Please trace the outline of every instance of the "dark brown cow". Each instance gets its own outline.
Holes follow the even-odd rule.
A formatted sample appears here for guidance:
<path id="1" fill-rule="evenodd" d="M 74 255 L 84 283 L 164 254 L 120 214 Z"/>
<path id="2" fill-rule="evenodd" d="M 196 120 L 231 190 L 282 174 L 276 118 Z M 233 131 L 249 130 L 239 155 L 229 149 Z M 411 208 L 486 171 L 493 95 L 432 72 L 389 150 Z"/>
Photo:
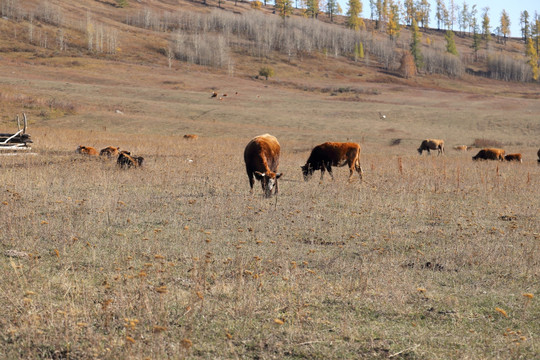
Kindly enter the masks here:
<path id="1" fill-rule="evenodd" d="M 95 148 L 91 147 L 84 146 L 80 145 L 77 149 L 76 152 L 87 155 L 92 156 L 98 156 L 98 152 Z"/>
<path id="2" fill-rule="evenodd" d="M 444 141 L 439 139 L 427 139 L 422 141 L 421 145 L 417 150 L 421 156 L 423 151 L 427 151 L 429 155 L 430 153 L 431 155 L 430 150 L 438 150 L 438 155 L 444 154 Z"/>
<path id="3" fill-rule="evenodd" d="M 253 138 L 247 145 L 244 152 L 244 157 L 247 173 L 249 180 L 251 191 L 253 191 L 254 181 L 254 177 L 261 182 L 262 188 L 266 197 L 270 197 L 275 186 L 275 194 L 279 193 L 277 180 L 283 175 L 277 172 L 279 163 L 280 151 L 280 146 L 277 140 L 273 135 L 265 134 Z"/>
<path id="4" fill-rule="evenodd" d="M 506 161 L 513 161 L 522 162 L 522 154 L 518 153 L 513 153 L 515 154 L 509 154 L 504 157 Z"/>
<path id="5" fill-rule="evenodd" d="M 119 147 L 108 146 L 100 151 L 100 156 L 106 156 L 110 158 L 110 157 L 117 156 L 119 152 Z"/>
<path id="6" fill-rule="evenodd" d="M 537 153 L 538 159 L 538 163 L 540 163 L 540 148 Z"/>
<path id="7" fill-rule="evenodd" d="M 315 170 L 321 170 L 321 181 L 323 178 L 325 170 L 327 170 L 333 180 L 334 179 L 331 166 L 344 166 L 347 164 L 350 170 L 349 182 L 350 181 L 355 170 L 357 171 L 361 180 L 362 180 L 362 169 L 360 163 L 360 154 L 361 148 L 359 144 L 355 143 L 326 142 L 314 147 L 305 165 L 301 167 L 305 182 L 309 180 L 313 174 Z"/>
<path id="8" fill-rule="evenodd" d="M 497 160 L 504 161 L 505 150 L 501 149 L 493 148 L 484 148 L 478 152 L 478 154 L 471 158 L 474 160 Z"/>
<path id="9" fill-rule="evenodd" d="M 117 164 L 122 168 L 141 167 L 143 163 L 144 159 L 143 157 L 139 156 L 130 155 L 130 153 L 126 151 L 122 151 L 119 155 L 117 160 Z"/>

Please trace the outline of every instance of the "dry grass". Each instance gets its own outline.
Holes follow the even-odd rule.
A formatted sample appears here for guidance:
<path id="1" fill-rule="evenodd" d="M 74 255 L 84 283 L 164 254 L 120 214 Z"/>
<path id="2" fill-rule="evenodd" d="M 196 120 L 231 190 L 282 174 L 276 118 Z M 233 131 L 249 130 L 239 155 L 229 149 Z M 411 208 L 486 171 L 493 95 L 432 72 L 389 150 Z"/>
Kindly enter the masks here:
<path id="1" fill-rule="evenodd" d="M 192 65 L 176 64 L 170 71 L 164 61 L 150 66 L 91 58 L 38 58 L 32 54 L 2 54 L 0 80 L 1 132 L 15 130 L 14 115 L 26 110 L 36 155 L 0 157 L 0 306 L 5 310 L 0 320 L 0 358 L 34 358 L 155 358 L 399 358 L 440 359 L 533 358 L 538 355 L 539 308 L 540 168 L 536 163 L 540 104 L 535 86 L 466 78 L 462 81 L 436 77 L 397 81 L 392 77 L 347 61 L 304 58 L 301 63 L 272 63 L 277 75 L 269 82 L 251 79 L 261 64 L 253 60 L 239 62 L 234 76 Z M 361 142 L 365 181 L 348 184 L 346 169 L 335 169 L 336 180 L 303 182 L 300 169 L 313 146 L 326 140 Z M 267 132 L 277 136 L 282 146 L 280 197 L 264 200 L 259 186 L 251 196 L 242 158 L 243 147 L 254 136 Z M 423 138 L 444 138 L 447 148 L 481 139 L 497 139 L 511 152 L 523 153 L 524 164 L 471 161 L 472 154 L 449 151 L 446 156 L 418 156 L 416 150 Z M 120 170 L 113 160 L 92 159 L 74 154 L 78 144 L 102 148 L 111 144 L 145 157 L 142 169 Z M 229 94 L 221 101 L 209 97 L 213 91 Z M 199 134 L 198 141 L 184 141 L 183 134 Z"/>

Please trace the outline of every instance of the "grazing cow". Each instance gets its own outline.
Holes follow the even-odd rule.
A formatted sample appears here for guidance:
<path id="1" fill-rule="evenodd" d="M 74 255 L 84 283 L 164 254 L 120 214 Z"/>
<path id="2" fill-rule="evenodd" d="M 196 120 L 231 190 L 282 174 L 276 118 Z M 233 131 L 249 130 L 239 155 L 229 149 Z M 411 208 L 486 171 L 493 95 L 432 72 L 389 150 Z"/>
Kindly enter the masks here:
<path id="1" fill-rule="evenodd" d="M 467 145 L 457 145 L 459 146 L 454 146 L 454 150 L 459 151 L 466 151 L 470 149 Z"/>
<path id="2" fill-rule="evenodd" d="M 301 167 L 305 182 L 309 180 L 313 174 L 315 170 L 321 170 L 321 181 L 323 178 L 325 170 L 327 170 L 333 180 L 334 179 L 331 166 L 344 166 L 347 164 L 350 170 L 349 182 L 350 181 L 355 170 L 357 171 L 361 180 L 362 180 L 362 169 L 360 163 L 360 154 L 361 148 L 359 144 L 355 143 L 326 142 L 314 147 L 305 165 Z"/>
<path id="3" fill-rule="evenodd" d="M 540 148 L 537 153 L 538 159 L 538 163 L 540 163 Z"/>
<path id="4" fill-rule="evenodd" d="M 266 197 L 270 197 L 275 186 L 275 194 L 279 193 L 277 180 L 283 175 L 277 172 L 279 163 L 280 151 L 280 146 L 276 138 L 269 134 L 265 134 L 253 138 L 247 145 L 244 152 L 244 157 L 247 173 L 249 180 L 251 191 L 253 191 L 254 181 L 254 177 L 261 182 L 262 188 Z"/>
<path id="5" fill-rule="evenodd" d="M 519 153 L 515 153 L 513 154 L 509 154 L 504 157 L 506 161 L 515 161 L 522 162 L 522 155 Z"/>
<path id="6" fill-rule="evenodd" d="M 218 93 L 214 91 L 213 90 L 211 97 L 212 98 L 217 97 Z"/>
<path id="7" fill-rule="evenodd" d="M 78 153 L 87 155 L 92 156 L 98 156 L 98 152 L 95 148 L 91 147 L 84 146 L 80 145 L 77 149 L 76 152 Z"/>
<path id="8" fill-rule="evenodd" d="M 417 149 L 420 155 L 422 155 L 422 153 L 425 149 L 430 155 L 430 150 L 438 150 L 438 155 L 443 154 L 444 154 L 444 140 L 436 139 L 427 139 L 422 141 L 421 146 Z"/>
<path id="9" fill-rule="evenodd" d="M 484 148 L 478 152 L 478 154 L 471 158 L 474 160 L 497 160 L 504 161 L 505 150 L 501 149 L 493 148 Z"/>
<path id="10" fill-rule="evenodd" d="M 198 135 L 192 134 L 187 134 L 182 137 L 186 140 L 196 140 L 198 139 Z"/>
<path id="11" fill-rule="evenodd" d="M 144 159 L 143 157 L 139 156 L 130 155 L 130 153 L 126 151 L 122 151 L 119 155 L 117 160 L 117 164 L 122 168 L 141 167 L 143 163 Z"/>
<path id="12" fill-rule="evenodd" d="M 110 157 L 117 156 L 119 152 L 119 147 L 108 146 L 100 151 L 100 156 L 106 156 L 110 158 Z"/>

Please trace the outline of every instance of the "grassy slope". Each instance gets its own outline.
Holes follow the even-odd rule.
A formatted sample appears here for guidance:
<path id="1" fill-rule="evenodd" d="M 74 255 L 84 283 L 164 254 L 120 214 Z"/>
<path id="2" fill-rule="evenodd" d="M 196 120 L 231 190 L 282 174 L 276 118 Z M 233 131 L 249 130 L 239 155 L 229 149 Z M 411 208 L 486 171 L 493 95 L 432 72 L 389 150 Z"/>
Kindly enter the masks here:
<path id="1" fill-rule="evenodd" d="M 39 56 L 44 50 L 34 49 L 29 53 L 14 52 L 2 54 L 0 83 L 3 130 L 13 129 L 12 113 L 29 112 L 37 156 L 0 158 L 0 223 L 4 224 L 0 239 L 1 252 L 14 249 L 32 254 L 32 259 L 1 257 L 2 285 L 0 304 L 6 311 L 0 322 L 0 354 L 5 358 L 116 358 L 215 357 L 302 358 L 386 357 L 417 358 L 532 358 L 538 355 L 539 214 L 538 210 L 540 173 L 534 157 L 538 147 L 538 87 L 472 78 L 455 80 L 439 77 L 402 80 L 345 60 L 333 61 L 315 57 L 289 64 L 275 60 L 276 78 L 266 81 L 251 79 L 261 63 L 247 57 L 232 78 L 216 70 L 176 63 L 171 70 L 159 56 L 154 65 L 144 64 L 153 54 L 127 55 L 114 60 L 89 57 Z M 365 182 L 346 184 L 346 169 L 336 169 L 336 182 L 302 182 L 299 169 L 312 146 L 325 140 L 362 142 Z M 241 156 L 248 139 L 265 131 L 277 135 L 282 145 L 280 196 L 277 203 L 260 198 L 260 187 L 250 196 Z M 524 164 L 472 163 L 469 152 L 455 153 L 450 146 L 472 143 L 476 137 L 502 141 L 508 152 L 523 152 Z M 99 147 L 114 144 L 146 157 L 145 169 L 120 171 L 113 162 L 74 157 L 72 152 L 79 143 Z M 418 157 L 415 149 L 424 137 L 442 137 L 448 142 L 446 157 Z M 133 49 L 147 49 L 150 36 L 136 30 L 141 42 L 129 42 Z M 81 2 L 97 13 L 111 8 L 104 3 Z M 321 90 L 330 87 L 356 90 L 334 96 Z M 201 140 L 188 143 L 181 138 L 184 133 L 199 133 Z M 212 88 L 229 95 L 221 101 L 209 97 Z M 394 138 L 404 139 L 398 147 L 387 145 Z M 522 293 L 535 293 L 530 301 Z M 505 309 L 508 318 L 494 310 Z M 4 48 L 13 40 L 2 39 Z"/>

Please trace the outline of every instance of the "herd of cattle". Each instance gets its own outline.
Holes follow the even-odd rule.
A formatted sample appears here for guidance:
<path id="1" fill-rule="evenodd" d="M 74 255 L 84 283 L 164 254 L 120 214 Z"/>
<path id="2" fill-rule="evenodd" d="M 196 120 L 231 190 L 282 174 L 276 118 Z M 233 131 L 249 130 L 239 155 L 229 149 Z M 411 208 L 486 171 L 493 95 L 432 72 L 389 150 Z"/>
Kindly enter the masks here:
<path id="1" fill-rule="evenodd" d="M 276 138 L 268 133 L 254 138 L 249 142 L 244 151 L 244 158 L 251 191 L 255 182 L 254 178 L 260 181 L 265 196 L 270 197 L 273 193 L 278 194 L 278 185 L 277 181 L 282 175 L 278 170 L 280 151 L 280 146 Z M 360 156 L 361 146 L 356 143 L 326 142 L 314 147 L 305 165 L 301 167 L 305 182 L 308 181 L 316 170 L 321 170 L 321 181 L 326 170 L 333 179 L 332 166 L 343 166 L 348 165 L 350 171 L 349 180 L 353 177 L 354 171 L 358 172 L 361 181 L 362 179 L 362 169 L 360 163 Z M 504 149 L 488 148 L 483 148 L 471 159 L 476 160 L 498 160 L 517 161 L 522 162 L 522 154 L 511 154 L 505 155 Z M 439 139 L 427 139 L 423 140 L 418 150 L 420 156 L 425 150 L 430 154 L 431 150 L 438 151 L 439 155 L 444 154 L 444 141 Z M 456 150 L 468 150 L 467 146 L 463 145 L 455 147 Z M 537 156 L 540 164 L 540 149 Z"/>
<path id="2" fill-rule="evenodd" d="M 280 154 L 280 144 L 276 138 L 268 133 L 254 138 L 246 145 L 244 152 L 244 158 L 251 191 L 252 191 L 256 179 L 260 181 L 265 196 L 270 197 L 273 193 L 278 194 L 278 185 L 277 181 L 282 175 L 278 170 Z M 356 171 L 362 181 L 362 169 L 360 163 L 360 154 L 361 148 L 359 144 L 350 142 L 326 142 L 314 147 L 305 165 L 301 167 L 304 180 L 308 181 L 316 170 L 321 170 L 321 181 L 326 170 L 333 180 L 332 166 L 348 166 L 350 171 L 349 182 Z M 78 153 L 90 156 L 99 156 L 111 158 L 117 156 L 117 164 L 122 168 L 132 168 L 141 167 L 145 158 L 141 156 L 132 155 L 129 151 L 120 151 L 118 147 L 109 146 L 98 152 L 95 148 L 81 145 L 77 149 Z M 493 160 L 522 162 L 522 155 L 518 153 L 505 155 L 505 150 L 494 148 L 484 148 L 471 158 L 475 160 Z M 437 151 L 439 155 L 444 154 L 444 141 L 439 139 L 425 139 L 417 150 L 421 156 L 424 150 L 429 154 L 433 151 Z M 184 135 L 185 140 L 196 140 L 198 135 Z M 461 145 L 453 148 L 460 151 L 469 150 L 467 146 Z M 540 150 L 538 150 L 538 161 L 540 164 Z"/>
<path id="3" fill-rule="evenodd" d="M 78 153 L 90 156 L 100 156 L 110 158 L 117 156 L 117 163 L 121 168 L 125 168 L 138 167 L 142 166 L 144 159 L 142 156 L 137 156 L 133 155 L 128 151 L 120 151 L 118 147 L 109 146 L 103 149 L 99 153 L 94 147 L 84 146 L 80 145 L 76 150 Z"/>

